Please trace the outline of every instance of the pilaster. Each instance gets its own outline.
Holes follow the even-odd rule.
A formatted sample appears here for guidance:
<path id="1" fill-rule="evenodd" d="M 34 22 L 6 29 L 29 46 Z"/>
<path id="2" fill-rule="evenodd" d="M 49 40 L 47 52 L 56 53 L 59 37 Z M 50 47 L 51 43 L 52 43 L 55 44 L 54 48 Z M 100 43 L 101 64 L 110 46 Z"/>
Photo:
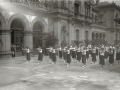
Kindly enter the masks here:
<path id="1" fill-rule="evenodd" d="M 28 47 L 29 49 L 33 49 L 33 32 L 31 31 L 24 31 L 24 48 Z"/>
<path id="2" fill-rule="evenodd" d="M 2 52 L 11 51 L 11 30 L 0 30 L 0 33 L 2 45 Z"/>
<path id="3" fill-rule="evenodd" d="M 61 35 L 60 37 L 61 33 L 61 19 L 55 19 L 53 20 L 54 24 L 53 28 L 54 30 L 54 36 L 56 36 L 58 40 L 58 43 L 60 46 L 61 42 Z"/>

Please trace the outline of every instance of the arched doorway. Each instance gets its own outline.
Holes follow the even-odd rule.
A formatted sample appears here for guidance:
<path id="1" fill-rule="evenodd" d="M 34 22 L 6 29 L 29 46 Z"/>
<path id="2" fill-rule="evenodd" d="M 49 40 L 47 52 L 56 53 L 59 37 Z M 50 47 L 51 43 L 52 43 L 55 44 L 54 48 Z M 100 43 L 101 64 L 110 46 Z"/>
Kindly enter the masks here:
<path id="1" fill-rule="evenodd" d="M 42 37 L 43 31 L 43 25 L 40 25 L 42 24 L 38 21 L 34 23 L 33 28 L 33 48 L 38 48 L 39 46 L 42 47 L 42 41 L 43 35 Z"/>
<path id="2" fill-rule="evenodd" d="M 10 27 L 11 29 L 11 44 L 15 44 L 16 46 L 16 51 L 19 52 L 20 52 L 23 46 L 24 38 L 24 31 L 23 33 L 24 29 L 24 26 L 22 22 L 19 18 L 17 18 L 13 20 Z"/>

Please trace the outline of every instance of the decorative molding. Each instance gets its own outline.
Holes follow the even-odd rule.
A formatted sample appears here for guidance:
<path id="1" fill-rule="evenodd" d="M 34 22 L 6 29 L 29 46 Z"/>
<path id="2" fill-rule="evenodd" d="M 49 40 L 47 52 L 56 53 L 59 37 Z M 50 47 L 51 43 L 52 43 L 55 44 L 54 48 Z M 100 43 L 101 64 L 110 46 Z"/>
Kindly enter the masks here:
<path id="1" fill-rule="evenodd" d="M 11 30 L 0 30 L 0 35 L 6 34 L 11 35 L 9 34 L 13 31 Z"/>
<path id="2" fill-rule="evenodd" d="M 33 35 L 33 31 L 24 31 L 24 35 Z"/>

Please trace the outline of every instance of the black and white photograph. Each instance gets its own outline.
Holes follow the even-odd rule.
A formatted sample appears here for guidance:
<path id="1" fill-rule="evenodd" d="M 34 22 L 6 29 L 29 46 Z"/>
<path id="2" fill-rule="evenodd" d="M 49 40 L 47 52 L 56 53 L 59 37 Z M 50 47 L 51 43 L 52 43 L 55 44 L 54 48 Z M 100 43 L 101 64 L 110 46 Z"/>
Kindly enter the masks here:
<path id="1" fill-rule="evenodd" d="M 120 90 L 120 0 L 0 0 L 0 90 Z"/>

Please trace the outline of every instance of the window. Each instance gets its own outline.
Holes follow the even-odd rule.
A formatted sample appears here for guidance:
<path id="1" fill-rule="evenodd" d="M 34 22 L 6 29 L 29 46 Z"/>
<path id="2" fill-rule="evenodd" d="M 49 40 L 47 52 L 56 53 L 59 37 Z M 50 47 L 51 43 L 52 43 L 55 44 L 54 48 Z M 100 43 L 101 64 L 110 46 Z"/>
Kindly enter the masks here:
<path id="1" fill-rule="evenodd" d="M 116 41 L 118 38 L 117 39 L 118 35 L 117 33 L 115 39 Z"/>
<path id="2" fill-rule="evenodd" d="M 75 3 L 74 6 L 75 11 L 74 9 L 75 13 L 73 14 L 78 15 L 79 15 L 79 4 Z"/>
<path id="3" fill-rule="evenodd" d="M 66 41 L 66 27 L 64 25 L 61 31 L 61 41 Z"/>
<path id="4" fill-rule="evenodd" d="M 103 40 L 105 40 L 105 34 L 103 34 Z"/>
<path id="5" fill-rule="evenodd" d="M 2 24 L 0 20 L 0 29 L 2 29 Z"/>
<path id="6" fill-rule="evenodd" d="M 90 18 L 90 12 L 91 6 L 89 4 L 85 3 L 85 16 L 89 16 Z"/>
<path id="7" fill-rule="evenodd" d="M 86 31 L 85 34 L 85 40 L 88 40 L 88 31 Z"/>
<path id="8" fill-rule="evenodd" d="M 116 20 L 118 17 L 118 12 L 115 16 Z M 117 26 L 117 22 L 115 22 L 115 26 Z"/>
<path id="9" fill-rule="evenodd" d="M 65 0 L 61 0 L 61 8 L 66 8 L 66 1 Z"/>
<path id="10" fill-rule="evenodd" d="M 92 13 L 92 22 L 94 22 L 94 15 Z"/>
<path id="11" fill-rule="evenodd" d="M 76 40 L 79 41 L 79 30 L 77 28 L 76 33 Z"/>
<path id="12" fill-rule="evenodd" d="M 96 34 L 92 33 L 92 40 L 94 40 L 95 35 Z"/>
<path id="13" fill-rule="evenodd" d="M 96 33 L 96 39 L 98 39 L 98 33 Z"/>
<path id="14" fill-rule="evenodd" d="M 97 23 L 97 15 L 95 15 L 95 23 Z"/>

